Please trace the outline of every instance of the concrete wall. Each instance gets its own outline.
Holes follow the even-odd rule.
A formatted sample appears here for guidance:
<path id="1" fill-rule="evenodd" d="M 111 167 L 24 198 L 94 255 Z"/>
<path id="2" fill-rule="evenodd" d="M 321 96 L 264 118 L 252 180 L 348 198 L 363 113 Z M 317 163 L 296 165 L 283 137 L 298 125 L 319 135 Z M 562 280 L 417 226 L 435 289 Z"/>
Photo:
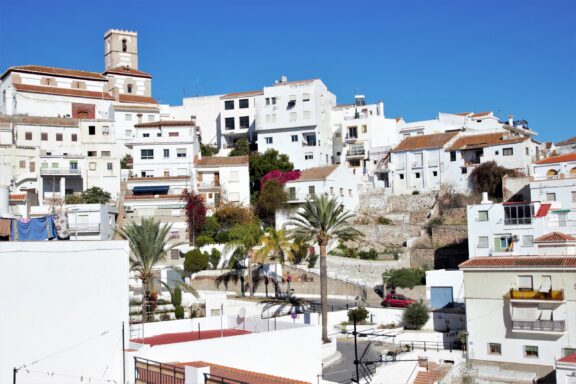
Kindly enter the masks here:
<path id="1" fill-rule="evenodd" d="M 124 241 L 84 241 L 80 242 L 64 241 L 33 241 L 27 242 L 5 242 L 0 248 L 0 270 L 5 272 L 0 282 L 0 290 L 5 293 L 0 296 L 0 305 L 4 310 L 0 320 L 0 383 L 12 382 L 12 368 L 26 366 L 30 373 L 23 369 L 18 373 L 18 383 L 80 383 L 80 376 L 121 381 L 122 352 L 120 347 L 122 338 L 121 330 L 122 322 L 128 323 L 128 244 Z M 54 377 L 48 376 L 45 372 L 54 372 Z M 70 376 L 61 376 L 62 372 Z"/>

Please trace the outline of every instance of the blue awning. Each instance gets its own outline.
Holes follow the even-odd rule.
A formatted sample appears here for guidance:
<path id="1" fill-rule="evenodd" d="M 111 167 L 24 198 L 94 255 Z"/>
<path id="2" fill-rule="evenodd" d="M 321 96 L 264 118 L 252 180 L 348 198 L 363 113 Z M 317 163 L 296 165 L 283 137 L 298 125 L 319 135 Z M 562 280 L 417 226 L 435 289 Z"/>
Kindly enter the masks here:
<path id="1" fill-rule="evenodd" d="M 167 194 L 169 190 L 169 186 L 137 186 L 132 189 L 133 194 L 139 195 L 160 194 Z"/>

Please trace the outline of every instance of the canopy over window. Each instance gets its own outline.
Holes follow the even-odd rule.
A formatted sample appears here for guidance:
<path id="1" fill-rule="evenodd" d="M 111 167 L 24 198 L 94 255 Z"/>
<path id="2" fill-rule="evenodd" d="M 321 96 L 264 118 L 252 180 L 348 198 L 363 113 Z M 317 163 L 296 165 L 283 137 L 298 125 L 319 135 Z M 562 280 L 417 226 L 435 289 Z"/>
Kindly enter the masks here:
<path id="1" fill-rule="evenodd" d="M 169 190 L 169 186 L 137 186 L 132 189 L 133 194 L 138 195 L 163 194 L 167 194 Z"/>

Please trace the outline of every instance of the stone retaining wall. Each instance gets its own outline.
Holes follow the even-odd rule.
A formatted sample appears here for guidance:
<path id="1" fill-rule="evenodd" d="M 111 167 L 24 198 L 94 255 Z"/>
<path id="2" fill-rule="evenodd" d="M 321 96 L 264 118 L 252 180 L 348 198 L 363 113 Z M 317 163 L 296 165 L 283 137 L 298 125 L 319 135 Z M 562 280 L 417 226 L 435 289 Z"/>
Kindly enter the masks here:
<path id="1" fill-rule="evenodd" d="M 432 243 L 437 247 L 451 244 L 455 244 L 460 243 L 468 238 L 467 227 L 466 225 L 442 225 L 440 226 L 436 226 L 432 228 Z"/>

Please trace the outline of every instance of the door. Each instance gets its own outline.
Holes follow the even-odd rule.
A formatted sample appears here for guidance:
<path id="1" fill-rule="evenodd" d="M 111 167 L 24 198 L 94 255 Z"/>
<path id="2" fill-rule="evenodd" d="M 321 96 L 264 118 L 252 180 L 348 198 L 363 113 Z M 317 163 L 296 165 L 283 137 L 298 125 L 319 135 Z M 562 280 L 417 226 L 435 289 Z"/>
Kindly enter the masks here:
<path id="1" fill-rule="evenodd" d="M 432 308 L 442 308 L 451 305 L 453 302 L 453 294 L 452 287 L 431 287 L 431 303 Z"/>

